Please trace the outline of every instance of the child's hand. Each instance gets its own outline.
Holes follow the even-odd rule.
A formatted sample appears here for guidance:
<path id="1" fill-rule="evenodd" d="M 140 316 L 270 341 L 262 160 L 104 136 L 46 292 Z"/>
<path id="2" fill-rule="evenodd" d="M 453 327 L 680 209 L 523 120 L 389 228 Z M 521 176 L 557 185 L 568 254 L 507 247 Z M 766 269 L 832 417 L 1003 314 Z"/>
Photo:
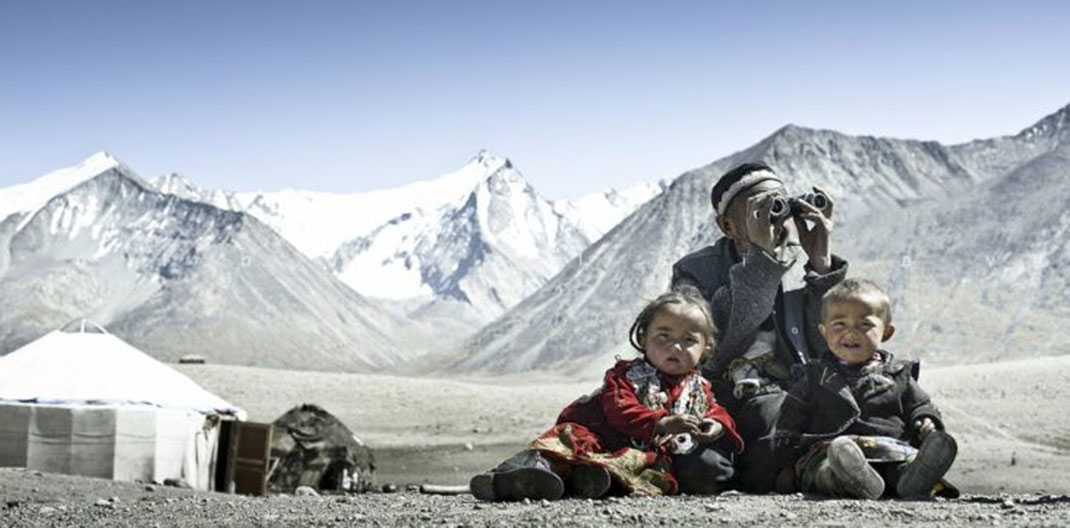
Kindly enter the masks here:
<path id="1" fill-rule="evenodd" d="M 699 433 L 693 434 L 694 439 L 700 443 L 712 443 L 722 436 L 724 432 L 724 429 L 723 425 L 715 420 L 706 418 L 699 423 Z"/>
<path id="2" fill-rule="evenodd" d="M 926 417 L 922 419 L 915 421 L 914 426 L 918 433 L 919 440 L 923 440 L 936 429 L 935 423 L 930 418 Z"/>
<path id="3" fill-rule="evenodd" d="M 799 200 L 800 212 L 793 217 L 798 233 L 800 244 L 808 256 L 810 265 L 816 273 L 827 273 L 831 265 L 831 253 L 829 241 L 829 236 L 833 228 L 831 217 L 834 204 L 829 197 L 827 208 L 823 211 L 804 201 Z M 816 186 L 812 188 L 816 193 L 828 194 Z"/>
<path id="4" fill-rule="evenodd" d="M 656 434 L 661 435 L 672 435 L 682 433 L 690 433 L 695 434 L 699 432 L 699 421 L 696 417 L 689 415 L 671 415 L 660 419 L 656 427 Z"/>

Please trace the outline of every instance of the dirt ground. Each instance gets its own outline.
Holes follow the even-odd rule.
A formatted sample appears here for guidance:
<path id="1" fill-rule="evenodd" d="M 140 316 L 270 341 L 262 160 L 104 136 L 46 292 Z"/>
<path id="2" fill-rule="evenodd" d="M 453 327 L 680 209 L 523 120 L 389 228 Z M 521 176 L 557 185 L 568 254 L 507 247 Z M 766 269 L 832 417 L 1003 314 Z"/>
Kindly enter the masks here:
<path id="1" fill-rule="evenodd" d="M 542 380 L 450 380 L 289 371 L 208 365 L 179 367 L 199 383 L 249 411 L 252 421 L 271 421 L 296 404 L 315 403 L 336 414 L 376 451 L 378 483 L 396 483 L 402 492 L 343 496 L 278 496 L 255 498 L 178 489 L 149 484 L 123 483 L 15 469 L 0 469 L 0 526 L 350 526 L 512 526 L 575 525 L 579 526 L 717 524 L 757 523 L 790 526 L 929 525 L 1070 526 L 1070 418 L 1064 413 L 1070 394 L 1070 356 L 922 371 L 921 382 L 944 412 L 948 428 L 959 439 L 960 455 L 948 476 L 966 492 L 961 499 L 908 502 L 824 500 L 806 496 L 750 496 L 731 493 L 716 497 L 613 498 L 599 501 L 565 500 L 549 503 L 478 503 L 470 495 L 434 496 L 406 490 L 411 483 L 461 484 L 516 450 L 547 426 L 566 403 L 596 387 L 599 381 L 553 382 Z"/>
<path id="2" fill-rule="evenodd" d="M 112 527 L 171 526 L 191 527 L 242 526 L 541 526 L 553 525 L 594 526 L 645 525 L 651 526 L 755 524 L 759 525 L 844 527 L 864 525 L 961 526 L 1070 526 L 1070 495 L 973 495 L 954 500 L 916 501 L 868 501 L 825 500 L 799 495 L 746 496 L 733 492 L 714 497 L 628 497 L 594 501 L 572 499 L 550 502 L 505 503 L 480 503 L 470 496 L 439 496 L 408 492 L 337 496 L 299 496 L 281 495 L 259 498 L 201 492 L 141 484 L 112 482 L 82 477 L 41 474 L 25 470 L 0 469 L 0 525 L 9 527 L 107 526 Z"/>

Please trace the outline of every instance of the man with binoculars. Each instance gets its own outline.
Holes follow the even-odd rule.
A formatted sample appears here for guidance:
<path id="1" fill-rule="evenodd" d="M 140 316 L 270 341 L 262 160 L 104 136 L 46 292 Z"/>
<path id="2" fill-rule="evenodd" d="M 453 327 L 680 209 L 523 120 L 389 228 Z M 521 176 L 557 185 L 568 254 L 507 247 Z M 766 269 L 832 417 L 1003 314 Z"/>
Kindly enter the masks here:
<path id="1" fill-rule="evenodd" d="M 756 162 L 741 164 L 725 173 L 713 186 L 710 197 L 718 226 L 725 235 L 714 244 L 686 256 L 673 265 L 672 286 L 686 283 L 696 286 L 710 302 L 719 334 L 712 358 L 703 366 L 703 374 L 711 381 L 716 397 L 734 417 L 746 445 L 744 453 L 736 461 L 739 488 L 749 492 L 769 492 L 774 486 L 776 469 L 772 462 L 772 431 L 789 384 L 791 367 L 817 357 L 825 345 L 817 328 L 823 294 L 846 277 L 847 263 L 831 253 L 829 241 L 833 203 L 826 193 L 815 187 L 811 193 L 793 197 L 788 195 L 782 181 L 767 164 Z"/>

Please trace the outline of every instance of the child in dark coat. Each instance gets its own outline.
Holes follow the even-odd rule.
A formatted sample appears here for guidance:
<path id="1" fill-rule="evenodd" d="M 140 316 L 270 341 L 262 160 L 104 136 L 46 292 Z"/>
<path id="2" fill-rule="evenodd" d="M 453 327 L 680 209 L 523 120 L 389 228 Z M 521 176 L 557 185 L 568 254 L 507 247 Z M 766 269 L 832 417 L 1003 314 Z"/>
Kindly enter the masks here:
<path id="1" fill-rule="evenodd" d="M 644 355 L 638 359 L 620 360 L 606 373 L 602 388 L 573 402 L 560 413 L 556 424 L 522 451 L 489 472 L 474 476 L 469 484 L 474 497 L 484 500 L 558 499 L 567 491 L 575 497 L 596 498 L 606 495 L 615 483 L 621 491 L 653 495 L 678 493 L 715 494 L 733 474 L 732 457 L 744 447 L 729 414 L 714 400 L 709 383 L 696 371 L 701 359 L 713 349 L 715 331 L 709 306 L 694 288 L 682 288 L 659 297 L 645 307 L 633 324 L 630 334 L 632 345 Z"/>
<path id="2" fill-rule="evenodd" d="M 848 279 L 830 290 L 824 297 L 820 331 L 828 345 L 829 352 L 818 362 L 810 362 L 796 369 L 802 375 L 792 386 L 782 407 L 775 434 L 775 458 L 799 491 L 841 496 L 875 499 L 885 493 L 904 498 L 930 495 L 953 462 L 957 449 L 954 439 L 945 432 L 940 413 L 917 383 L 918 364 L 895 359 L 892 354 L 878 348 L 894 334 L 888 296 L 873 282 Z"/>

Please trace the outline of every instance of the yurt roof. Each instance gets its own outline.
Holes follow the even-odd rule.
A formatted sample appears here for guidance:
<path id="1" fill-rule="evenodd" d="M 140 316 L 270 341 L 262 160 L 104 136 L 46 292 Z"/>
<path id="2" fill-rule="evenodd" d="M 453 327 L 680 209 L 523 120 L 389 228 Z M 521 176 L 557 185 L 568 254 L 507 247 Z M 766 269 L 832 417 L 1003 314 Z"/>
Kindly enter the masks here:
<path id="1" fill-rule="evenodd" d="M 229 414 L 244 420 L 245 412 L 201 387 L 188 377 L 151 357 L 96 325 L 67 325 L 76 332 L 56 330 L 0 358 L 0 400 L 60 404 L 121 404 L 150 405 L 165 408 L 194 410 L 207 414 Z"/>

